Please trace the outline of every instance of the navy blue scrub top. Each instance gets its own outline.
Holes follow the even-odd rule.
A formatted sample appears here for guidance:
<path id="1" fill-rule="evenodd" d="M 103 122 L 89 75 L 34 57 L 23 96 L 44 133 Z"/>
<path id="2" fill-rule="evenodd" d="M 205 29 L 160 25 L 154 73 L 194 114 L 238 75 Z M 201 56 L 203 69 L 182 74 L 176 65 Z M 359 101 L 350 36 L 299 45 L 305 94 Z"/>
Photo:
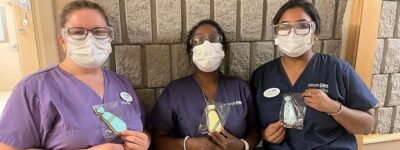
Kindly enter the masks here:
<path id="1" fill-rule="evenodd" d="M 331 99 L 340 101 L 346 107 L 363 111 L 367 111 L 375 106 L 377 102 L 375 98 L 367 87 L 349 64 L 338 58 L 332 56 L 316 53 L 311 59 L 303 72 L 293 86 L 290 82 L 283 67 L 280 57 L 259 67 L 253 74 L 251 80 L 251 89 L 256 102 L 259 114 L 261 127 L 266 128 L 268 124 L 275 122 L 279 120 L 279 115 L 282 102 L 282 95 L 286 93 L 302 93 L 308 88 L 318 88 L 327 92 L 327 94 Z M 307 150 L 314 149 L 345 150 L 356 150 L 357 148 L 355 137 L 341 126 L 333 117 L 307 106 L 306 111 L 303 130 L 293 129 L 287 129 L 284 141 L 279 144 L 273 144 L 263 141 L 263 150 L 280 150 L 303 149 Z M 279 95 L 271 98 L 267 98 L 263 96 L 264 91 L 271 88 L 276 88 L 280 89 Z"/>
<path id="2" fill-rule="evenodd" d="M 188 136 L 192 137 L 203 136 L 199 134 L 199 127 L 204 110 L 206 107 L 206 103 L 200 87 L 193 77 L 192 75 L 187 77 L 173 81 L 164 89 L 150 115 L 148 120 L 150 126 L 168 133 L 172 136 L 178 138 L 182 138 Z M 230 111 L 224 128 L 230 133 L 238 138 L 244 138 L 246 131 L 255 127 L 257 123 L 255 110 L 249 85 L 244 81 L 239 78 L 220 75 L 218 82 L 218 88 L 216 102 L 223 103 L 229 103 L 230 107 Z"/>

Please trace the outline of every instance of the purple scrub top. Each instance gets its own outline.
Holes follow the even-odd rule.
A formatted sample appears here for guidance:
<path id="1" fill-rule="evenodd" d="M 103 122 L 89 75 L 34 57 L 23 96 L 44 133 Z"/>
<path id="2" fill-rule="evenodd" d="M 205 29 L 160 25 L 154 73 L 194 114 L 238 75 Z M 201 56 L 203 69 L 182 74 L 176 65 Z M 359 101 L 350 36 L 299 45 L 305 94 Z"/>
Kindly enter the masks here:
<path id="1" fill-rule="evenodd" d="M 139 131 L 143 131 L 143 112 L 137 97 L 129 82 L 122 76 L 113 72 L 105 70 L 103 71 L 105 88 L 104 95 L 104 99 L 101 99 L 92 89 L 72 75 L 64 71 L 58 66 L 51 66 L 27 77 L 18 83 L 8 101 L 0 118 L 0 143 L 4 143 L 20 149 L 32 148 L 55 149 L 77 149 L 88 148 L 105 142 L 103 131 L 104 123 L 99 116 L 94 113 L 92 106 L 104 104 L 123 100 L 120 96 L 120 92 L 127 92 L 133 97 L 133 101 L 128 105 L 120 106 L 124 115 L 118 116 L 125 121 L 129 130 Z M 115 142 L 122 143 L 119 137 Z"/>
<path id="2" fill-rule="evenodd" d="M 166 87 L 160 96 L 148 119 L 150 126 L 168 133 L 173 137 L 180 138 L 187 136 L 193 137 L 202 136 L 199 132 L 199 127 L 206 103 L 200 87 L 193 77 L 192 75 L 187 77 L 173 81 Z M 229 103 L 230 107 L 230 110 L 224 129 L 238 138 L 244 138 L 248 130 L 255 128 L 257 123 L 255 111 L 249 86 L 246 82 L 236 77 L 232 77 L 221 75 L 218 80 L 218 91 L 216 101 L 221 103 Z"/>

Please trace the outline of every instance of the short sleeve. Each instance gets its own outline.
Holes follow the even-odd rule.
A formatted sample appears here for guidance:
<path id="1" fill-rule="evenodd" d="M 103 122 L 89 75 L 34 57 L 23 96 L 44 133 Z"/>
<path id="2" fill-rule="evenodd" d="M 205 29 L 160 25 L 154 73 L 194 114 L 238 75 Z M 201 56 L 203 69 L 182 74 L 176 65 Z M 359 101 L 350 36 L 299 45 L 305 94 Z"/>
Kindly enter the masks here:
<path id="1" fill-rule="evenodd" d="M 344 85 L 346 89 L 346 96 L 345 103 L 344 105 L 350 108 L 359 110 L 364 111 L 366 111 L 372 108 L 377 104 L 377 100 L 376 99 L 365 84 L 349 64 L 344 70 L 343 75 L 343 79 Z"/>
<path id="2" fill-rule="evenodd" d="M 124 88 L 128 90 L 130 95 L 134 97 L 132 98 L 135 100 L 137 100 L 134 107 L 135 110 L 139 110 L 140 114 L 141 123 L 142 123 L 145 128 L 145 124 L 146 114 L 147 116 L 146 111 L 142 104 L 142 103 L 137 95 L 137 94 L 130 83 L 127 79 L 127 78 L 120 74 L 112 72 L 108 70 L 106 70 L 108 74 L 115 75 L 116 78 L 120 80 L 121 84 Z"/>
<path id="3" fill-rule="evenodd" d="M 35 148 L 41 148 L 41 139 L 44 135 L 43 134 L 45 131 L 42 125 L 44 114 L 41 112 L 38 98 L 26 86 L 25 82 L 20 82 L 15 88 L 12 93 L 8 101 L 0 118 L 0 142 L 20 149 Z"/>
<path id="4" fill-rule="evenodd" d="M 145 115 L 147 115 L 144 107 L 140 101 L 138 103 L 140 109 L 141 115 L 141 120 L 143 124 L 144 127 L 146 127 L 145 121 L 147 116 Z"/>
<path id="5" fill-rule="evenodd" d="M 142 103 L 137 95 L 137 94 L 133 88 L 132 89 L 132 85 L 131 87 L 129 83 L 124 77 L 125 80 L 124 80 L 127 85 L 126 85 L 128 89 L 130 94 L 134 97 L 135 100 L 137 100 L 137 104 L 136 102 L 137 107 L 136 108 L 140 110 L 140 117 L 143 125 L 145 128 L 145 121 L 147 116 L 145 108 L 144 108 Z"/>
<path id="6" fill-rule="evenodd" d="M 175 127 L 175 123 L 174 122 L 175 118 L 173 106 L 171 102 L 170 92 L 168 87 L 166 87 L 163 91 L 154 107 L 149 116 L 148 122 L 151 128 L 155 128 L 163 131 L 171 134 Z"/>
<path id="7" fill-rule="evenodd" d="M 258 69 L 254 71 L 250 79 L 249 84 L 252 96 L 253 96 L 253 100 L 255 100 L 255 96 L 257 91 L 258 80 L 258 76 L 259 72 L 258 74 Z"/>
<path id="8" fill-rule="evenodd" d="M 257 106 L 257 92 L 259 85 L 259 73 L 258 69 L 255 71 L 254 71 L 251 77 L 249 85 L 251 97 L 251 99 L 253 106 L 253 111 L 255 114 L 253 115 L 257 117 L 255 119 L 256 121 L 256 126 L 260 126 L 261 121 L 259 120 L 261 119 L 259 115 L 259 108 Z"/>
<path id="9" fill-rule="evenodd" d="M 134 90 L 131 86 L 129 86 L 129 90 L 131 95 L 133 95 L 134 99 L 137 100 L 137 104 L 136 102 L 137 107 L 135 107 L 135 109 L 139 109 L 141 122 L 143 125 L 143 127 L 146 127 L 145 123 L 146 115 L 147 115 L 146 112 L 145 108 L 143 107 L 142 103 L 139 99 L 139 98 Z"/>
<path id="10" fill-rule="evenodd" d="M 255 106 L 251 92 L 249 87 L 248 84 L 244 83 L 243 82 L 242 88 L 243 86 L 242 90 L 245 101 L 246 99 L 247 108 L 246 121 L 246 125 L 247 131 L 251 130 L 252 129 L 257 128 L 257 115 Z"/>

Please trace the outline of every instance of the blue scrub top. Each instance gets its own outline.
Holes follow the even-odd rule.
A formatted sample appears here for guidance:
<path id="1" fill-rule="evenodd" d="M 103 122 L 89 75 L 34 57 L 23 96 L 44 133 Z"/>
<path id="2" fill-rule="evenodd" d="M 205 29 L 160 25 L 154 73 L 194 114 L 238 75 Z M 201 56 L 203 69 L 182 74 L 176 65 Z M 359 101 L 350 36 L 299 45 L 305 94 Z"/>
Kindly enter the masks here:
<path id="1" fill-rule="evenodd" d="M 200 123 L 204 110 L 206 107 L 206 103 L 200 87 L 193 77 L 192 75 L 178 80 L 172 81 L 164 90 L 148 118 L 149 124 L 152 127 L 163 131 L 169 133 L 171 137 L 182 138 L 188 136 L 192 137 L 203 136 L 198 132 Z M 218 91 L 216 101 L 220 103 L 229 103 L 230 107 L 230 111 L 224 128 L 230 133 L 238 138 L 244 138 L 247 130 L 254 128 L 257 123 L 250 89 L 247 83 L 236 77 L 231 77 L 220 75 L 218 82 Z"/>
<path id="2" fill-rule="evenodd" d="M 316 53 L 311 59 L 303 72 L 293 86 L 288 79 L 280 58 L 278 58 L 259 67 L 253 74 L 251 80 L 251 89 L 256 102 L 260 118 L 260 126 L 266 128 L 268 124 L 275 122 L 279 120 L 279 115 L 282 102 L 282 95 L 288 93 L 302 93 L 308 88 L 318 88 L 324 90 L 331 99 L 340 101 L 346 107 L 363 111 L 367 111 L 375 106 L 377 102 L 375 98 L 364 83 L 349 64 L 342 60 L 332 56 Z M 357 150 L 356 141 L 354 135 L 350 133 L 331 116 L 307 106 L 306 111 L 303 130 L 293 129 L 287 129 L 284 141 L 279 144 L 273 144 L 263 141 L 263 149 L 273 150 L 277 149 L 281 150 L 300 149 L 318 149 Z M 264 97 L 264 91 L 271 88 L 276 88 L 280 89 L 279 95 L 271 98 Z"/>

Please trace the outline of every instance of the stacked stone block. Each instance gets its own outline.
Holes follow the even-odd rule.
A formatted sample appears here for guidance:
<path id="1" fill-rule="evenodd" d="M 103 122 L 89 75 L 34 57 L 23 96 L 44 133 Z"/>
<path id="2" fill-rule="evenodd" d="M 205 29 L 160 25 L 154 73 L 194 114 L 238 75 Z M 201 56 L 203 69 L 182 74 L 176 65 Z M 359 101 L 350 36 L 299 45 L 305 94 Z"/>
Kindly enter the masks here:
<path id="1" fill-rule="evenodd" d="M 193 25 L 203 19 L 214 19 L 221 25 L 227 36 L 229 44 L 221 71 L 228 75 L 234 75 L 248 81 L 255 68 L 282 55 L 274 44 L 272 30 L 272 19 L 277 11 L 287 0 L 90 0 L 97 2 L 106 9 L 111 25 L 115 31 L 112 58 L 107 62 L 106 67 L 124 75 L 136 90 L 147 111 L 151 109 L 164 88 L 170 81 L 184 77 L 192 73 L 194 66 L 189 61 L 185 45 L 186 35 Z M 340 56 L 341 46 L 341 24 L 347 0 L 308 0 L 314 3 L 322 18 L 322 28 L 321 33 L 313 48 L 314 51 L 336 56 Z"/>
<path id="2" fill-rule="evenodd" d="M 384 134 L 389 133 L 396 133 L 400 132 L 400 111 L 399 113 L 400 105 L 400 37 L 399 30 L 400 22 L 398 21 L 400 13 L 400 9 L 398 7 L 400 1 L 394 1 L 384 0 L 382 3 L 378 39 L 376 45 L 375 62 L 374 60 L 373 70 L 372 85 L 371 90 L 379 102 L 375 109 L 375 117 L 376 121 L 375 126 L 374 133 Z"/>

